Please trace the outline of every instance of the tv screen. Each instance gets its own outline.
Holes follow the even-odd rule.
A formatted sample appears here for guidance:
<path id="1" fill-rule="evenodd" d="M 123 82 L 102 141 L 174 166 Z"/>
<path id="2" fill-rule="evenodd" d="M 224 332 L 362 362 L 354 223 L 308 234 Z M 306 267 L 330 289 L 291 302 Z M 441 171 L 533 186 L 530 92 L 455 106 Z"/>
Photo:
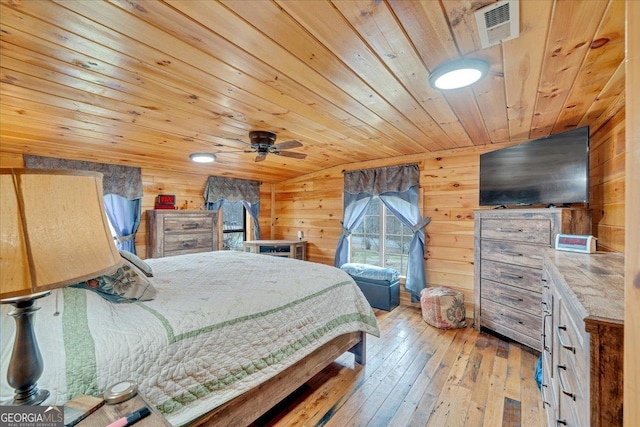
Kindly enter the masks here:
<path id="1" fill-rule="evenodd" d="M 480 156 L 480 205 L 485 206 L 545 204 L 554 205 L 577 203 L 587 203 L 589 198 L 589 126 L 486 153 Z"/>

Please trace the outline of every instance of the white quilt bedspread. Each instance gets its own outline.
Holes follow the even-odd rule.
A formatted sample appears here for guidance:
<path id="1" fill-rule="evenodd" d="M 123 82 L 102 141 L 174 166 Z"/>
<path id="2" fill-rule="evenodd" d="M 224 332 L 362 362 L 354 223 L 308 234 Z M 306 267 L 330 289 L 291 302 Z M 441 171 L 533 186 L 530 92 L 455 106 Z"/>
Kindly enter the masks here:
<path id="1" fill-rule="evenodd" d="M 132 379 L 138 382 L 140 391 L 175 425 L 182 425 L 273 376 L 339 335 L 355 331 L 363 331 L 378 336 L 379 332 L 373 311 L 353 280 L 341 270 L 321 264 L 246 253 L 221 251 L 148 260 L 154 271 L 152 281 L 159 293 L 154 301 L 125 304 L 112 304 L 89 291 L 68 287 L 38 301 L 42 309 L 36 314 L 36 332 L 46 367 L 38 384 L 52 393 L 46 404 L 62 404 L 72 396 L 79 394 L 97 395 L 116 382 Z M 5 380 L 14 336 L 14 320 L 7 315 L 11 308 L 3 304 L 0 321 L 2 349 L 1 396 L 3 400 L 14 394 Z M 57 293 L 59 315 L 55 315 Z"/>

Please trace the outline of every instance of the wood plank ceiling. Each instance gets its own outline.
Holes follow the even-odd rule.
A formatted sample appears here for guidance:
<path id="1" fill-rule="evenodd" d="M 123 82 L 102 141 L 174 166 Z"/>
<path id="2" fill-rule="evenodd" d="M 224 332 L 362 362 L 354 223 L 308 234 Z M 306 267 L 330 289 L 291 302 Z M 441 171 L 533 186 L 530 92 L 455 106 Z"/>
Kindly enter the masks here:
<path id="1" fill-rule="evenodd" d="M 293 0 L 153 1 L 144 0 L 80 1 L 2 0 L 0 4 L 0 150 L 165 169 L 210 171 L 210 174 L 275 182 L 336 165 L 453 148 L 524 141 L 592 123 L 624 90 L 624 1 L 520 1 L 520 37 L 482 50 L 473 13 L 492 1 L 443 0 L 407 1 L 334 0 L 298 1 Z M 428 85 L 428 74 L 437 66 L 460 57 L 483 58 L 492 65 L 488 77 L 471 87 L 445 92 L 436 91 Z M 244 153 L 250 129 L 276 131 L 279 142 L 296 139 L 304 145 L 294 151 L 308 154 L 304 161 L 273 155 L 256 164 L 254 153 Z M 219 160 L 212 165 L 193 165 L 187 156 L 193 152 L 216 152 Z"/>

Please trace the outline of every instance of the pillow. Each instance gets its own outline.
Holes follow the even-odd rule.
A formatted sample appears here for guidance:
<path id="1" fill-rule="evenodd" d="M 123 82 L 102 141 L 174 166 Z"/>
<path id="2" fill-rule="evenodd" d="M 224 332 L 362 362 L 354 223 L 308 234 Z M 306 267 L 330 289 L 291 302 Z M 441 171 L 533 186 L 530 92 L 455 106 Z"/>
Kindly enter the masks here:
<path id="1" fill-rule="evenodd" d="M 121 257 L 122 257 L 129 261 L 133 264 L 139 269 L 148 277 L 153 277 L 153 273 L 151 267 L 144 261 L 136 255 L 128 251 L 123 250 L 119 250 Z"/>
<path id="2" fill-rule="evenodd" d="M 355 278 L 360 278 L 385 281 L 394 282 L 399 279 L 400 275 L 398 271 L 394 269 L 359 263 L 346 263 L 339 268 Z"/>
<path id="3" fill-rule="evenodd" d="M 71 286 L 73 287 L 91 290 L 112 303 L 118 303 L 138 301 L 145 301 L 153 299 L 157 292 L 151 283 L 137 267 L 125 258 L 122 258 L 123 265 L 111 274 L 103 275 Z"/>

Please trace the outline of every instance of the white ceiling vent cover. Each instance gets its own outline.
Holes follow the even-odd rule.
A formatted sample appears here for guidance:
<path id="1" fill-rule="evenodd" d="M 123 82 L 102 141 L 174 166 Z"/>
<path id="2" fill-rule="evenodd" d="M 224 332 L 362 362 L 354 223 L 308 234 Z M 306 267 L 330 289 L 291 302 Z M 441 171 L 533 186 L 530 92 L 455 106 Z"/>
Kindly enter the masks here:
<path id="1" fill-rule="evenodd" d="M 475 12 L 475 16 L 481 41 L 482 48 L 486 48 L 517 37 L 519 36 L 519 4 L 518 0 L 502 0 Z"/>

